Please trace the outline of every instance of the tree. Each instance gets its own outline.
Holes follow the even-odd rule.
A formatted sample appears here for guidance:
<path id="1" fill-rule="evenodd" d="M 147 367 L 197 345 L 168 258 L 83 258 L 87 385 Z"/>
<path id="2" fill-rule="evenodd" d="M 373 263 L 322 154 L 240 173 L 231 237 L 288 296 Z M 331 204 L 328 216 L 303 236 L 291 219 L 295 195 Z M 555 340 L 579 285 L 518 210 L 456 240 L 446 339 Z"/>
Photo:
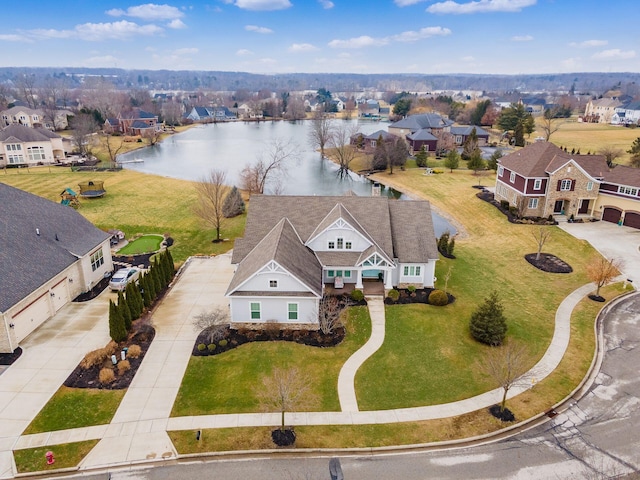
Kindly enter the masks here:
<path id="1" fill-rule="evenodd" d="M 495 108 L 492 107 L 487 109 L 487 110 L 481 119 L 480 124 L 480 125 L 485 126 L 493 126 L 496 122 L 499 116 L 499 111 Z"/>
<path id="2" fill-rule="evenodd" d="M 472 315 L 470 321 L 470 330 L 472 335 L 477 341 L 492 346 L 496 346 L 501 345 L 505 337 L 507 329 L 506 319 L 503 312 L 503 307 L 499 299 L 497 292 L 493 291 L 478 308 Z"/>
<path id="3" fill-rule="evenodd" d="M 154 296 L 152 293 L 152 287 L 149 281 L 149 276 L 145 273 L 140 279 L 139 285 L 142 290 L 142 294 L 143 304 L 144 308 L 149 308 L 153 302 Z"/>
<path id="4" fill-rule="evenodd" d="M 505 131 L 515 131 L 519 123 L 520 123 L 523 130 L 523 134 L 531 134 L 535 129 L 535 122 L 533 116 L 527 111 L 522 103 L 516 103 L 507 108 L 503 109 L 497 121 L 499 128 Z"/>
<path id="5" fill-rule="evenodd" d="M 325 296 L 320 300 L 319 307 L 319 327 L 323 334 L 328 335 L 332 334 L 336 329 L 342 325 L 341 318 L 342 309 L 336 296 Z"/>
<path id="6" fill-rule="evenodd" d="M 386 169 L 388 162 L 388 157 L 387 146 L 383 139 L 384 138 L 380 134 L 376 142 L 376 145 L 373 156 L 371 160 L 371 170 L 382 170 Z"/>
<path id="7" fill-rule="evenodd" d="M 393 174 L 393 167 L 395 166 L 404 167 L 409 153 L 408 148 L 406 141 L 402 138 L 398 137 L 391 142 L 387 149 L 387 156 L 389 171 L 390 174 Z"/>
<path id="8" fill-rule="evenodd" d="M 504 156 L 504 155 L 501 149 L 496 149 L 492 154 L 487 162 L 487 167 L 492 170 L 496 171 L 498 167 L 498 160 Z"/>
<path id="9" fill-rule="evenodd" d="M 545 140 L 549 141 L 552 134 L 556 132 L 560 128 L 561 121 L 558 116 L 558 113 L 556 109 L 550 109 L 546 108 L 541 120 L 541 127 L 543 132 L 545 136 Z"/>
<path id="10" fill-rule="evenodd" d="M 322 111 L 326 112 L 329 111 L 332 98 L 332 95 L 330 91 L 324 88 L 317 89 L 316 101 L 323 105 Z"/>
<path id="11" fill-rule="evenodd" d="M 194 317 L 193 324 L 195 330 L 206 332 L 207 337 L 210 344 L 220 340 L 225 336 L 229 326 L 229 316 L 227 310 L 221 307 L 216 307 L 215 309 L 208 311 L 202 312 Z"/>
<path id="12" fill-rule="evenodd" d="M 631 160 L 630 165 L 639 169 L 640 165 L 640 137 L 637 137 L 632 144 L 631 148 L 626 152 L 631 154 Z"/>
<path id="13" fill-rule="evenodd" d="M 476 128 L 474 127 L 471 132 L 467 137 L 464 142 L 463 147 L 462 158 L 465 160 L 469 160 L 474 153 L 479 149 L 478 137 L 477 136 Z"/>
<path id="14" fill-rule="evenodd" d="M 124 322 L 125 330 L 129 331 L 131 328 L 133 318 L 132 317 L 132 313 L 127 300 L 124 296 L 122 291 L 118 291 L 118 300 L 117 305 Z"/>
<path id="15" fill-rule="evenodd" d="M 423 168 L 428 166 L 428 155 L 425 144 L 423 145 L 420 150 L 415 156 L 416 163 L 417 167 Z"/>
<path id="16" fill-rule="evenodd" d="M 491 348 L 486 354 L 478 363 L 481 370 L 503 389 L 503 394 L 500 406 L 500 414 L 505 411 L 507 395 L 510 389 L 517 386 L 525 387 L 531 385 L 532 375 L 529 369 L 532 362 L 527 350 L 524 345 L 511 341 L 500 347 Z"/>
<path id="17" fill-rule="evenodd" d="M 280 181 L 282 176 L 286 175 L 287 164 L 289 160 L 294 160 L 298 158 L 298 150 L 297 145 L 293 142 L 277 138 L 269 144 L 269 145 L 258 157 L 255 163 L 244 168 L 241 173 L 241 182 L 243 189 L 249 191 L 250 193 L 263 194 L 268 185 L 277 194 L 281 189 Z"/>
<path id="18" fill-rule="evenodd" d="M 457 169 L 459 166 L 460 157 L 458 153 L 455 149 L 451 150 L 450 150 L 446 157 L 444 161 L 444 165 L 445 167 L 450 169 L 450 172 L 454 171 L 453 170 L 453 169 Z"/>
<path id="19" fill-rule="evenodd" d="M 214 241 L 219 242 L 221 241 L 220 233 L 226 218 L 223 212 L 223 207 L 226 193 L 229 188 L 225 185 L 226 179 L 226 172 L 219 170 L 213 169 L 198 182 L 195 185 L 197 196 L 197 201 L 194 207 L 194 213 L 208 225 L 216 230 L 216 237 Z"/>
<path id="20" fill-rule="evenodd" d="M 129 307 L 131 313 L 131 317 L 132 321 L 137 320 L 141 316 L 143 308 L 143 301 L 138 286 L 133 282 L 131 282 L 126 285 L 125 292 L 126 301 Z"/>
<path id="21" fill-rule="evenodd" d="M 245 212 L 245 203 L 239 191 L 235 185 L 231 190 L 226 196 L 224 200 L 222 208 L 223 214 L 225 218 L 231 218 L 239 215 Z"/>
<path id="22" fill-rule="evenodd" d="M 296 96 L 294 97 L 290 97 L 285 108 L 285 118 L 292 120 L 298 120 L 305 119 L 306 115 L 304 101 L 300 97 Z"/>
<path id="23" fill-rule="evenodd" d="M 622 156 L 623 152 L 622 150 L 611 145 L 601 147 L 598 151 L 599 154 L 604 156 L 608 166 L 613 169 L 614 163 L 616 159 Z"/>
<path id="24" fill-rule="evenodd" d="M 117 156 L 124 147 L 124 142 L 122 137 L 118 136 L 113 136 L 107 133 L 103 133 L 101 136 L 102 144 L 106 150 L 109 160 L 112 166 L 116 166 Z"/>
<path id="25" fill-rule="evenodd" d="M 334 126 L 332 121 L 328 118 L 324 112 L 316 111 L 311 122 L 311 128 L 308 135 L 311 143 L 314 148 L 320 148 L 321 155 L 325 156 L 325 147 L 330 141 L 333 135 Z"/>
<path id="26" fill-rule="evenodd" d="M 484 169 L 486 165 L 482 157 L 481 151 L 477 148 L 471 155 L 467 163 L 468 168 L 474 171 L 474 174 L 476 174 L 478 170 Z"/>
<path id="27" fill-rule="evenodd" d="M 439 156 L 443 152 L 449 152 L 455 148 L 455 139 L 454 135 L 449 132 L 445 132 L 443 129 L 439 131 L 432 134 L 437 138 L 436 145 L 436 151 Z"/>
<path id="28" fill-rule="evenodd" d="M 350 140 L 353 135 L 355 135 L 355 126 L 350 125 L 349 123 L 344 122 L 332 129 L 329 139 L 329 143 L 332 148 L 331 155 L 337 162 L 339 166 L 338 175 L 342 178 L 346 177 L 349 171 L 350 165 L 356 155 L 356 148 L 350 144 Z"/>
<path id="29" fill-rule="evenodd" d="M 315 398 L 312 391 L 310 378 L 305 376 L 296 368 L 283 369 L 277 367 L 273 369 L 272 374 L 263 378 L 264 390 L 259 394 L 261 407 L 266 411 L 271 411 L 275 410 L 281 412 L 281 431 L 285 431 L 285 412 L 303 409 L 315 402 Z"/>
<path id="30" fill-rule="evenodd" d="M 120 342 L 126 339 L 127 335 L 127 331 L 125 327 L 125 323 L 119 308 L 115 304 L 112 299 L 109 302 L 109 331 L 111 339 L 116 342 Z"/>
<path id="31" fill-rule="evenodd" d="M 515 128 L 514 133 L 514 145 L 517 146 L 524 147 L 525 145 L 524 132 L 524 126 L 522 122 L 518 121 Z"/>
<path id="32" fill-rule="evenodd" d="M 78 152 L 82 155 L 88 155 L 90 152 L 90 139 L 93 134 L 98 131 L 99 126 L 92 115 L 87 113 L 80 113 L 71 118 L 70 125 L 72 129 L 72 140 Z"/>
<path id="33" fill-rule="evenodd" d="M 412 100 L 408 97 L 398 99 L 393 108 L 393 115 L 403 116 L 407 115 L 411 108 L 412 104 Z"/>
<path id="34" fill-rule="evenodd" d="M 533 229 L 532 234 L 538 247 L 537 252 L 535 259 L 537 261 L 539 260 L 543 248 L 545 244 L 551 236 L 552 232 L 550 228 L 541 226 L 537 229 Z"/>
<path id="35" fill-rule="evenodd" d="M 615 258 L 608 260 L 600 255 L 599 257 L 592 260 L 586 267 L 587 278 L 596 284 L 597 289 L 594 296 L 599 297 L 600 289 L 612 281 L 618 276 L 623 265 L 622 260 Z"/>
<path id="36" fill-rule="evenodd" d="M 36 109 L 38 106 L 38 96 L 36 90 L 36 74 L 26 74 L 26 73 L 17 77 L 15 81 L 17 87 L 21 96 L 26 103 L 29 108 Z"/>
<path id="37" fill-rule="evenodd" d="M 471 114 L 470 119 L 470 125 L 483 125 L 482 120 L 491 104 L 491 100 L 487 99 L 488 100 L 478 102 L 475 107 Z"/>

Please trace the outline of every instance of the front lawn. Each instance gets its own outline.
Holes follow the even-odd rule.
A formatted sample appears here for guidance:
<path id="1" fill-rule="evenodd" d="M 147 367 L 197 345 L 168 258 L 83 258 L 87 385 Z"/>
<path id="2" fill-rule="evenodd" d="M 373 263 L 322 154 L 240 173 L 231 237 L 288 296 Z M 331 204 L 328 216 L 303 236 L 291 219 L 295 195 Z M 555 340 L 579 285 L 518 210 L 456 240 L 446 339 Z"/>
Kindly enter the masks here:
<path id="1" fill-rule="evenodd" d="M 98 440 L 90 440 L 88 441 L 78 442 L 49 446 L 17 450 L 13 452 L 18 473 L 23 473 L 36 472 L 76 467 L 80 462 L 93 448 L 98 442 Z M 45 454 L 49 451 L 53 451 L 55 462 L 51 465 L 47 465 Z"/>

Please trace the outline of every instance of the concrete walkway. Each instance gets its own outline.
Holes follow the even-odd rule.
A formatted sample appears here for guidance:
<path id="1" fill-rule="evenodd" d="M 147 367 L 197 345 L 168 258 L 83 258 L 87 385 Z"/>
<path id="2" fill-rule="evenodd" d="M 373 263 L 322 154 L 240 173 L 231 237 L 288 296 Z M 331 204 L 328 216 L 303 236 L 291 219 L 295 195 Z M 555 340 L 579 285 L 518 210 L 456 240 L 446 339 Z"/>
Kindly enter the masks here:
<path id="1" fill-rule="evenodd" d="M 368 341 L 347 360 L 340 371 L 338 379 L 338 393 L 342 412 L 358 412 L 358 407 L 355 389 L 355 376 L 361 365 L 381 347 L 384 341 L 385 333 L 385 308 L 382 296 L 367 296 L 368 309 L 370 314 L 372 328 L 371 335 Z"/>

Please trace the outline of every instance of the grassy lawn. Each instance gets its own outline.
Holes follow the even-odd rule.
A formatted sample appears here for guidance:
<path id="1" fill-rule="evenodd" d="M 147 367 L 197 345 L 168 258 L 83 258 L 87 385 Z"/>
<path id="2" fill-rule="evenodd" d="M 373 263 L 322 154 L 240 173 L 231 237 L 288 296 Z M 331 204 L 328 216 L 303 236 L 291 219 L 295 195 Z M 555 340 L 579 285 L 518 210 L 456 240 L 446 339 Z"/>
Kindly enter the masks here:
<path id="1" fill-rule="evenodd" d="M 40 412 L 26 429 L 24 434 L 30 434 L 53 431 L 89 426 L 107 424 L 111 421 L 126 391 L 122 390 L 76 389 L 62 386 Z"/>
<path id="2" fill-rule="evenodd" d="M 163 235 L 156 235 L 150 234 L 148 235 L 143 235 L 130 242 L 117 252 L 118 255 L 131 255 L 154 252 L 160 249 L 160 246 L 163 240 Z"/>
<path id="3" fill-rule="evenodd" d="M 19 473 L 23 473 L 43 471 L 76 467 L 98 442 L 98 440 L 91 440 L 89 441 L 77 442 L 45 447 L 41 447 L 19 450 L 13 452 L 17 469 Z M 54 452 L 55 463 L 48 466 L 44 455 L 49 451 Z"/>
<path id="4" fill-rule="evenodd" d="M 65 187 L 77 188 L 78 183 L 94 179 L 103 180 L 107 194 L 102 198 L 82 200 L 78 212 L 101 229 L 121 229 L 128 237 L 150 232 L 167 233 L 176 240 L 171 250 L 176 263 L 184 261 L 188 256 L 198 254 L 217 254 L 226 252 L 231 248 L 233 239 L 243 233 L 246 215 L 241 215 L 227 221 L 221 233 L 231 241 L 213 244 L 211 240 L 215 237 L 214 231 L 205 227 L 203 223 L 192 211 L 197 198 L 192 182 L 141 173 L 125 169 L 117 172 L 72 172 L 66 167 L 39 167 L 26 169 L 7 169 L 0 172 L 0 181 L 57 202 L 61 201 L 59 195 Z"/>
<path id="5" fill-rule="evenodd" d="M 353 307 L 345 310 L 345 324 L 348 331 L 344 341 L 339 346 L 328 348 L 318 348 L 287 342 L 258 342 L 246 344 L 223 354 L 207 357 L 192 357 L 190 361 L 170 416 L 200 415 L 226 413 L 243 413 L 260 411 L 258 395 L 262 386 L 262 378 L 272 372 L 275 367 L 298 367 L 303 373 L 311 378 L 318 401 L 316 405 L 309 405 L 308 411 L 339 411 L 339 402 L 337 394 L 337 380 L 340 369 L 348 357 L 367 341 L 371 331 L 370 319 L 366 307 Z"/>

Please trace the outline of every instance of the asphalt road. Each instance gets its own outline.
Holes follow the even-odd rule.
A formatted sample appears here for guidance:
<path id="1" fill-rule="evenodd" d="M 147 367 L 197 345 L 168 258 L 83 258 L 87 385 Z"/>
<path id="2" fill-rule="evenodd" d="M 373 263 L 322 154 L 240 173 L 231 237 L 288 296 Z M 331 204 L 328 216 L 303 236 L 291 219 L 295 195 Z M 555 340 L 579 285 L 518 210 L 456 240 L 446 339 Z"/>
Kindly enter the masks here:
<path id="1" fill-rule="evenodd" d="M 640 378 L 638 371 L 640 358 L 640 293 L 635 293 L 611 307 L 604 319 L 604 360 L 594 383 L 582 398 L 553 419 L 516 436 L 498 442 L 463 449 L 374 455 L 339 455 L 344 480 L 399 479 L 407 480 L 438 479 L 529 479 L 544 480 L 616 478 L 640 470 Z M 111 480 L 171 480 L 187 478 L 203 478 L 257 480 L 329 480 L 329 458 L 279 458 L 264 459 L 225 459 L 114 471 Z M 107 475 L 85 475 L 83 479 L 107 479 Z"/>

